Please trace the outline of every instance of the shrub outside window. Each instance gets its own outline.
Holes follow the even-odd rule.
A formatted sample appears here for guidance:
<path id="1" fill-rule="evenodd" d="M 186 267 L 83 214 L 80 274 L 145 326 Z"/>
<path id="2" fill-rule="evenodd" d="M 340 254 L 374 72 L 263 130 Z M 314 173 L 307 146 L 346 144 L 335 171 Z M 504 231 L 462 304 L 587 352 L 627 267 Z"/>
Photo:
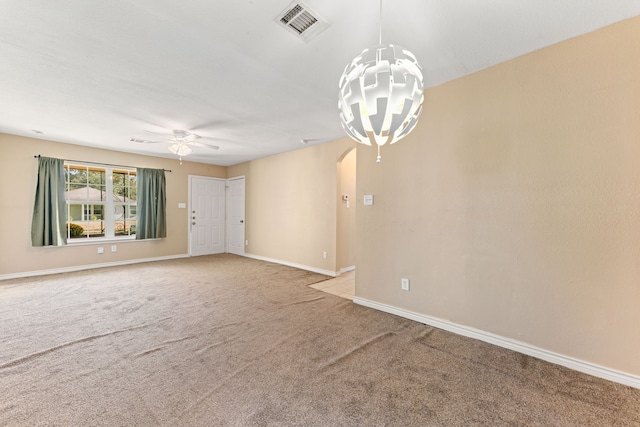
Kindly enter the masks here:
<path id="1" fill-rule="evenodd" d="M 65 198 L 67 206 L 67 238 L 74 240 L 97 238 L 124 238 L 134 236 L 136 231 L 136 169 L 117 168 L 106 166 L 100 166 L 65 163 Z"/>

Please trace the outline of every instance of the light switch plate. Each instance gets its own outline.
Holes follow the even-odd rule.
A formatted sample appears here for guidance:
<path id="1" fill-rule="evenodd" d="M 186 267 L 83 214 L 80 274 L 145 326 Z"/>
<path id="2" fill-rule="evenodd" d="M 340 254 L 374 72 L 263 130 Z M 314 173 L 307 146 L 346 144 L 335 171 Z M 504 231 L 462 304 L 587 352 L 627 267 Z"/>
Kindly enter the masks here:
<path id="1" fill-rule="evenodd" d="M 363 204 L 366 206 L 372 206 L 373 204 L 373 195 L 364 195 L 363 200 Z"/>

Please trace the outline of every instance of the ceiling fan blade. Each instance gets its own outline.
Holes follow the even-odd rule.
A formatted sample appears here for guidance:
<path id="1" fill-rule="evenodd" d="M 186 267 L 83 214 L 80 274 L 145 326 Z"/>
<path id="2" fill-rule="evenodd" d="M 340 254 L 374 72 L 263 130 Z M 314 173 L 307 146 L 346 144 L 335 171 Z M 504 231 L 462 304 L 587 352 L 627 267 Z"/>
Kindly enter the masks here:
<path id="1" fill-rule="evenodd" d="M 191 142 L 188 144 L 197 147 L 203 147 L 217 150 L 221 147 L 215 145 L 207 144 L 199 142 Z"/>
<path id="2" fill-rule="evenodd" d="M 301 143 L 307 145 L 305 144 L 314 143 L 322 143 L 336 140 L 342 138 L 342 136 L 338 136 L 334 137 L 317 138 L 301 139 L 300 141 Z"/>
<path id="3" fill-rule="evenodd" d="M 157 136 L 164 137 L 162 138 L 172 139 L 174 135 L 171 133 L 160 133 L 147 130 L 144 130 L 144 132 Z"/>
<path id="4" fill-rule="evenodd" d="M 201 138 L 199 135 L 193 133 L 189 133 L 186 137 L 182 138 L 185 142 L 193 142 Z"/>
<path id="5" fill-rule="evenodd" d="M 153 141 L 144 139 L 134 138 L 130 138 L 131 143 L 132 142 L 148 144 L 165 143 L 168 141 Z"/>
<path id="6" fill-rule="evenodd" d="M 176 140 L 182 140 L 187 142 L 200 138 L 200 136 L 195 134 L 192 132 L 186 130 L 178 129 L 174 129 L 172 135 Z"/>
<path id="7" fill-rule="evenodd" d="M 224 127 L 237 122 L 237 120 L 221 119 L 213 119 L 215 120 L 210 120 L 206 122 L 193 123 L 189 128 L 193 131 L 201 131 L 204 129 L 208 129 Z"/>

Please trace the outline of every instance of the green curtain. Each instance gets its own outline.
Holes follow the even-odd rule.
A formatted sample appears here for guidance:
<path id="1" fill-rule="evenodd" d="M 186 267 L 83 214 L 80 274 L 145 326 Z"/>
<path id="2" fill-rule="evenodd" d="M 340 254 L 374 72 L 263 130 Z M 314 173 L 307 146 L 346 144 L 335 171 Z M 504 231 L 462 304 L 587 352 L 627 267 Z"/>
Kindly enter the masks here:
<path id="1" fill-rule="evenodd" d="M 38 177 L 34 207 L 31 231 L 32 246 L 66 246 L 66 213 L 65 190 L 64 159 L 40 157 L 38 164 Z"/>
<path id="2" fill-rule="evenodd" d="M 136 239 L 143 239 L 162 238 L 166 237 L 166 184 L 164 170 L 137 168 L 137 212 Z"/>

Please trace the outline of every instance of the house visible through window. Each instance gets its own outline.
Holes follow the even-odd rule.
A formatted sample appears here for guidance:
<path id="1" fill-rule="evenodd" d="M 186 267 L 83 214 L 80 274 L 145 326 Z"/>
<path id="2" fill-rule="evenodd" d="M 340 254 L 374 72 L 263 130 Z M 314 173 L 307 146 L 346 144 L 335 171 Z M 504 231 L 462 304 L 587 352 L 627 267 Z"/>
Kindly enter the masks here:
<path id="1" fill-rule="evenodd" d="M 116 238 L 124 238 L 135 235 L 136 229 L 136 169 L 117 168 L 65 163 L 65 198 L 67 206 L 67 239 Z"/>

